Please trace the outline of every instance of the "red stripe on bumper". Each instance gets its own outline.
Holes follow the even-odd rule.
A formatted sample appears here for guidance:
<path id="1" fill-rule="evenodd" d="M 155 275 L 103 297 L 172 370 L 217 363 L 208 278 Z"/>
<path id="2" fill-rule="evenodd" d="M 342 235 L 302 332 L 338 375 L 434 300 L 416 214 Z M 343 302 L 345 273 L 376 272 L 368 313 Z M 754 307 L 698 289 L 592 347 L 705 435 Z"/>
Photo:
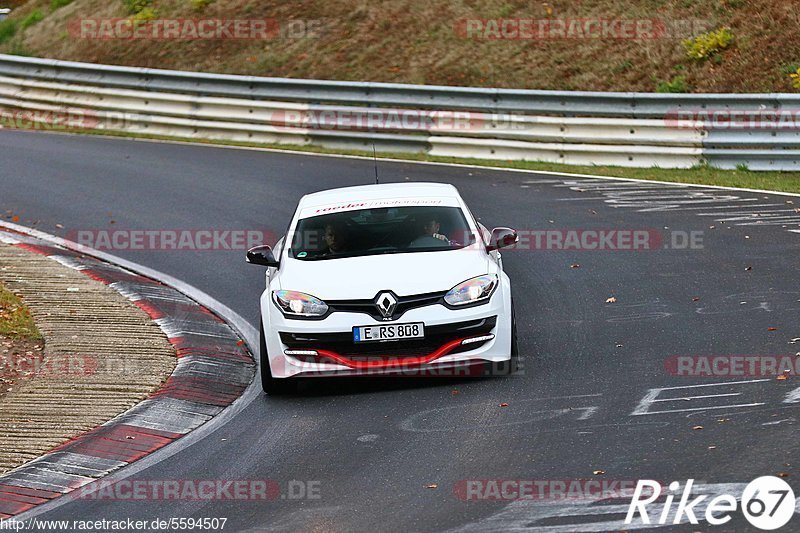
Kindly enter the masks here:
<path id="1" fill-rule="evenodd" d="M 422 365 L 430 363 L 435 360 L 446 355 L 455 348 L 460 345 L 464 339 L 457 339 L 442 346 L 435 351 L 425 356 L 401 358 L 392 358 L 387 360 L 357 361 L 329 350 L 316 350 L 319 355 L 340 364 L 356 369 L 394 368 L 399 367 L 410 367 Z"/>

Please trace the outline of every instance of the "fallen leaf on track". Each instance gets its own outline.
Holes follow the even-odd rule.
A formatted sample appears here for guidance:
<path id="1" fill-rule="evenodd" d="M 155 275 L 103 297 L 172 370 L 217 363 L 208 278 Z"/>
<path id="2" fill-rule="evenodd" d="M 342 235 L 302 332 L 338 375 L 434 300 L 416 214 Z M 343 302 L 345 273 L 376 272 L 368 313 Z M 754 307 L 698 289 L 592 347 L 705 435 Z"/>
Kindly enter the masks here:
<path id="1" fill-rule="evenodd" d="M 606 303 L 614 303 L 618 300 L 613 296 L 606 299 Z"/>
<path id="2" fill-rule="evenodd" d="M 602 475 L 606 473 L 604 470 L 594 470 L 593 473 L 595 475 Z"/>
<path id="3" fill-rule="evenodd" d="M 699 426 L 695 426 L 691 428 L 694 430 L 700 430 L 704 429 L 703 426 L 697 425 Z"/>

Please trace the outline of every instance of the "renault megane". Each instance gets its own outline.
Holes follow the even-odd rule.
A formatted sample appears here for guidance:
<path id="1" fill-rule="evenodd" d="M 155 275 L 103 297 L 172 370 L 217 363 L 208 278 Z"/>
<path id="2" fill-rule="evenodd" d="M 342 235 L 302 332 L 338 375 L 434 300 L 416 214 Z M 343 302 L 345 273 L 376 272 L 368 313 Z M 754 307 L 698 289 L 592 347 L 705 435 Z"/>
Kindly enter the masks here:
<path id="1" fill-rule="evenodd" d="M 428 183 L 402 183 L 349 187 L 308 194 L 301 199 L 285 235 L 274 247 L 260 246 L 247 251 L 247 262 L 267 267 L 265 290 L 261 297 L 261 373 L 263 388 L 269 395 L 293 391 L 299 377 L 371 375 L 462 368 L 515 368 L 517 352 L 516 332 L 510 281 L 504 270 L 499 249 L 517 243 L 516 231 L 502 227 L 489 231 L 477 221 L 452 185 Z"/>

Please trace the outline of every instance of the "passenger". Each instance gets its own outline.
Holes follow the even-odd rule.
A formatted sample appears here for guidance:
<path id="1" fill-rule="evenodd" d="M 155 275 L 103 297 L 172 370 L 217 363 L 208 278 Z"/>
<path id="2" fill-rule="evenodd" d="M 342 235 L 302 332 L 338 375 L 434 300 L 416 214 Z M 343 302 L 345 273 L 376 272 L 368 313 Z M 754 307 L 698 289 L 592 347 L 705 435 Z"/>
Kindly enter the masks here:
<path id="1" fill-rule="evenodd" d="M 322 251 L 322 255 L 329 255 L 341 253 L 346 249 L 347 234 L 343 224 L 334 222 L 326 224 L 323 236 L 324 244 L 325 245 Z"/>

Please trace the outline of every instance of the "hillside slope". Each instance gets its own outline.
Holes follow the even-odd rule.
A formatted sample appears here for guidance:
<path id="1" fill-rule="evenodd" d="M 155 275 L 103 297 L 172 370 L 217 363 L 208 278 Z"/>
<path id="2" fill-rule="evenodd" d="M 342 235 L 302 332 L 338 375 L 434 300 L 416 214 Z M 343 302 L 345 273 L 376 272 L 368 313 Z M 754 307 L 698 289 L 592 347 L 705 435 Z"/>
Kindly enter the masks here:
<path id="1" fill-rule="evenodd" d="M 568 90 L 708 92 L 795 92 L 790 75 L 800 67 L 800 12 L 796 1 L 766 0 L 555 0 L 531 2 L 516 0 L 459 0 L 434 2 L 419 0 L 28 0 L 15 10 L 9 22 L 0 24 L 0 52 L 113 64 L 283 77 Z M 80 37 L 79 20 L 130 17 L 145 19 L 275 19 L 283 30 L 301 33 L 304 23 L 315 28 L 304 36 L 271 34 L 269 39 L 99 39 Z M 728 46 L 701 59 L 690 59 L 682 39 L 726 27 L 734 39 Z M 551 21 L 526 39 L 497 39 L 490 22 L 500 20 L 511 37 L 518 19 Z M 653 25 L 653 32 L 635 30 L 635 38 L 614 38 L 632 24 Z M 589 21 L 610 24 L 587 37 L 585 31 L 604 27 L 584 25 Z"/>

